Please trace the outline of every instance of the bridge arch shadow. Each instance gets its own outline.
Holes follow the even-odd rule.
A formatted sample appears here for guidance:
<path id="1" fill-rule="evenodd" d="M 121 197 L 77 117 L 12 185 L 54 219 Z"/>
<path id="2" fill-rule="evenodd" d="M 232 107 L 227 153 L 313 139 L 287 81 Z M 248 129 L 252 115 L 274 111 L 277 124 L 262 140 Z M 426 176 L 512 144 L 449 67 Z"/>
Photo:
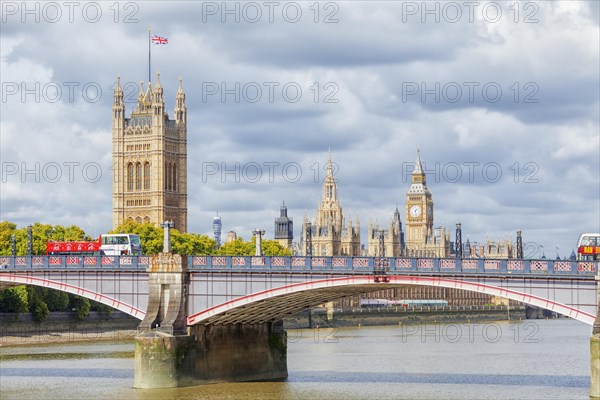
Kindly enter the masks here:
<path id="1" fill-rule="evenodd" d="M 112 297 L 87 289 L 61 282 L 35 277 L 25 276 L 14 274 L 0 274 L 0 290 L 11 286 L 26 285 L 31 285 L 43 287 L 76 295 L 101 303 L 132 316 L 142 321 L 146 312 Z"/>
<path id="2" fill-rule="evenodd" d="M 187 318 L 188 325 L 205 324 L 214 324 L 259 323 L 279 321 L 283 318 L 330 301 L 334 301 L 346 297 L 382 290 L 391 289 L 408 285 L 415 285 L 451 288 L 482 293 L 517 301 L 550 310 L 559 314 L 578 320 L 591 326 L 594 322 L 596 316 L 565 304 L 522 292 L 491 285 L 441 277 L 419 276 L 386 276 L 388 283 L 376 282 L 374 275 L 325 279 L 293 284 L 246 295 L 202 311 Z"/>

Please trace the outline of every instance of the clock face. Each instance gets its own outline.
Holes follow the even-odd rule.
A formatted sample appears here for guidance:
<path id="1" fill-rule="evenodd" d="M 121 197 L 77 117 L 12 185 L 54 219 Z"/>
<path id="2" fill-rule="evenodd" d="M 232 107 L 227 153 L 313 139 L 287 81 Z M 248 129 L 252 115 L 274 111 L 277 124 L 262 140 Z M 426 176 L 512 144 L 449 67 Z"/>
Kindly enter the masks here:
<path id="1" fill-rule="evenodd" d="M 409 208 L 410 216 L 415 217 L 416 217 L 420 216 L 421 212 L 421 207 L 417 205 L 414 205 Z"/>

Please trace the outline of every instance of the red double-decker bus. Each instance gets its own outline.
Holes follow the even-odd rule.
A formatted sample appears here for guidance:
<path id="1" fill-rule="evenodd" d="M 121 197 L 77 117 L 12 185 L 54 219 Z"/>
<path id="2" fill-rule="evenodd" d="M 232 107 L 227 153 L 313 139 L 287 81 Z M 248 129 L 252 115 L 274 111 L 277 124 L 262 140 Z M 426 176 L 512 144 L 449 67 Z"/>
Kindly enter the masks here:
<path id="1" fill-rule="evenodd" d="M 142 250 L 140 238 L 137 234 L 103 234 L 95 241 L 47 241 L 46 255 L 66 255 L 73 256 L 77 255 L 104 256 L 114 256 L 125 255 L 138 256 L 142 255 Z"/>
<path id="2" fill-rule="evenodd" d="M 580 236 L 577 249 L 577 259 L 583 261 L 595 261 L 600 260 L 600 233 L 585 233 Z"/>
<path id="3" fill-rule="evenodd" d="M 101 255 L 101 237 L 96 241 L 50 241 L 52 240 L 47 241 L 46 255 Z"/>

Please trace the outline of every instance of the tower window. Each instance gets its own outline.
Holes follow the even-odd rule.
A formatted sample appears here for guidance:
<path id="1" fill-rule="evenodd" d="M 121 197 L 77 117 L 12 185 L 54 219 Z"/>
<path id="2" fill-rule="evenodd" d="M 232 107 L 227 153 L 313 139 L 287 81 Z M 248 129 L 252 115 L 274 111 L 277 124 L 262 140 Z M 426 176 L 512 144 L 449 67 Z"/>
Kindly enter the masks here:
<path id="1" fill-rule="evenodd" d="M 133 190 L 134 172 L 134 167 L 132 163 L 128 163 L 127 168 L 127 188 L 130 192 L 131 191 Z"/>
<path id="2" fill-rule="evenodd" d="M 145 162 L 144 167 L 144 189 L 148 190 L 149 188 L 150 190 L 150 164 L 149 162 Z"/>
<path id="3" fill-rule="evenodd" d="M 138 162 L 136 165 L 136 190 L 141 190 L 142 188 L 142 168 L 141 163 Z"/>
<path id="4" fill-rule="evenodd" d="M 173 177 L 172 176 L 173 185 L 172 183 L 173 188 L 172 188 L 175 192 L 177 189 L 177 166 L 174 162 L 172 171 Z"/>

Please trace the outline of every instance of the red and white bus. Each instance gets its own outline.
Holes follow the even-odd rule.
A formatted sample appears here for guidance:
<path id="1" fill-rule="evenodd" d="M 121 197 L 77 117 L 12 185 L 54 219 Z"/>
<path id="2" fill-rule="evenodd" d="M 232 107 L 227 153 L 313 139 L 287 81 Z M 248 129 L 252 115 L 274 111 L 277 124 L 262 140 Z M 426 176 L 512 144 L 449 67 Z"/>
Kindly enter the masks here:
<path id="1" fill-rule="evenodd" d="M 137 256 L 142 255 L 142 250 L 140 236 L 133 234 L 123 234 L 106 234 L 102 235 L 95 241 L 47 241 L 46 255 L 101 255 L 111 256 L 128 255 Z"/>
<path id="2" fill-rule="evenodd" d="M 577 260 L 586 261 L 595 261 L 600 260 L 600 233 L 585 233 L 580 236 L 578 243 L 577 250 Z"/>

